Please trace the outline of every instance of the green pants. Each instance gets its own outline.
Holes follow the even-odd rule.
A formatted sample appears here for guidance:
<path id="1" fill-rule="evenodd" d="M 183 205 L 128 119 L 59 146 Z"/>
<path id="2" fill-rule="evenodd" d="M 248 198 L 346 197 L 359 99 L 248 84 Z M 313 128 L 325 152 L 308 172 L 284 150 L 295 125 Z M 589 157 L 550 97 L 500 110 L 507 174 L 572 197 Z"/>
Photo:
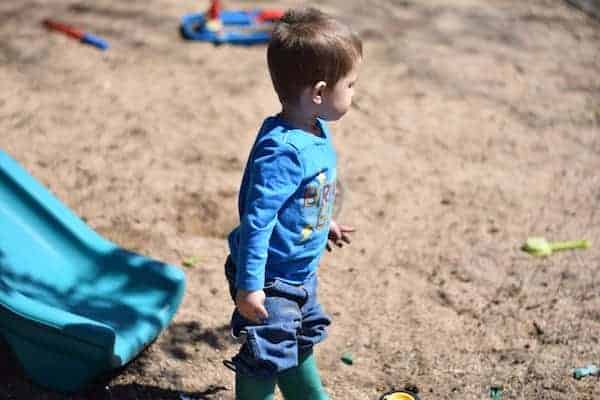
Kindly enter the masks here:
<path id="1" fill-rule="evenodd" d="M 277 384 L 286 400 L 327 400 L 329 399 L 324 390 L 313 353 L 311 352 L 300 358 L 298 366 L 284 371 L 278 374 L 276 378 L 268 379 L 262 379 L 243 376 L 236 373 L 236 400 L 273 400 L 274 396 L 275 386 Z"/>

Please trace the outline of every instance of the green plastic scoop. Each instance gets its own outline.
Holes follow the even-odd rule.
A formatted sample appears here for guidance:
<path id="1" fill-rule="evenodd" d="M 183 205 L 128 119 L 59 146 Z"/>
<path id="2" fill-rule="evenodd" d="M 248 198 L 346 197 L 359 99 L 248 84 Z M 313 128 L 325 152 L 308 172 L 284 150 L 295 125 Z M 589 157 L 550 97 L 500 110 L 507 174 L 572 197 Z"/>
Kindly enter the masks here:
<path id="1" fill-rule="evenodd" d="M 556 251 L 578 249 L 587 249 L 590 245 L 587 240 L 564 241 L 560 242 L 550 242 L 542 237 L 530 237 L 521 248 L 524 251 L 534 256 L 548 256 Z"/>

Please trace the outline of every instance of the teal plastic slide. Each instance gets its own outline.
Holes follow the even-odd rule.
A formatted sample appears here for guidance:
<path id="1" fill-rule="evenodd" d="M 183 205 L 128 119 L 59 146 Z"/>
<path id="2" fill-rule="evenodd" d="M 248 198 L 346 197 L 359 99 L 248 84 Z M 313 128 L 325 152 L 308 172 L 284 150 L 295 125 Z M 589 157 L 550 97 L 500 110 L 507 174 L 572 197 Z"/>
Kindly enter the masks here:
<path id="1" fill-rule="evenodd" d="M 5 153 L 0 150 L 0 335 L 10 347 L 26 372 L 34 382 L 59 391 L 75 391 L 99 375 L 126 364 L 150 344 L 171 321 L 182 300 L 185 287 L 185 277 L 180 269 L 123 249 L 98 235 Z"/>

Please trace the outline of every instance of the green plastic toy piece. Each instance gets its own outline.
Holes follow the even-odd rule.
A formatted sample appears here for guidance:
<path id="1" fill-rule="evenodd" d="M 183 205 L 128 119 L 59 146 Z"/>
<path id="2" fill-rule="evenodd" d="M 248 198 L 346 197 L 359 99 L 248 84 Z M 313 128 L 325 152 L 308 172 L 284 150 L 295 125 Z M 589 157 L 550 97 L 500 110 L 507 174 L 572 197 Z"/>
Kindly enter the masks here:
<path id="1" fill-rule="evenodd" d="M 349 352 L 344 352 L 341 358 L 342 362 L 343 362 L 348 365 L 352 365 L 354 361 L 353 360 L 353 355 Z"/>
<path id="2" fill-rule="evenodd" d="M 198 256 L 192 256 L 187 258 L 182 261 L 182 265 L 187 268 L 191 268 L 195 267 L 200 261 L 202 259 Z"/>
<path id="3" fill-rule="evenodd" d="M 557 251 L 577 249 L 587 249 L 590 245 L 588 240 L 563 241 L 561 242 L 550 242 L 542 237 L 530 237 L 521 248 L 524 251 L 534 256 L 548 256 Z"/>
<path id="4" fill-rule="evenodd" d="M 600 368 L 595 365 L 591 364 L 581 368 L 577 368 L 573 370 L 573 377 L 578 380 L 588 376 L 600 376 Z"/>
<path id="5" fill-rule="evenodd" d="M 493 400 L 502 400 L 502 396 L 503 388 L 500 386 L 494 386 L 490 387 L 490 398 Z"/>

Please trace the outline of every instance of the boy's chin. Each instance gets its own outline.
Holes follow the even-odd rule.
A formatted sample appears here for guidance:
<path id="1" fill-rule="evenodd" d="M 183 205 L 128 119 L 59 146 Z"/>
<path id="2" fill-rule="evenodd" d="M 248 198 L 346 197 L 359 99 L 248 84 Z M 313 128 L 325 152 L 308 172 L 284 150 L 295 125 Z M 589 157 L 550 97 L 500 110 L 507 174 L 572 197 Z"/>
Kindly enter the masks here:
<path id="1" fill-rule="evenodd" d="M 344 113 L 332 115 L 325 115 L 319 116 L 319 118 L 325 121 L 330 122 L 334 122 L 340 120 L 346 113 L 345 111 Z"/>

